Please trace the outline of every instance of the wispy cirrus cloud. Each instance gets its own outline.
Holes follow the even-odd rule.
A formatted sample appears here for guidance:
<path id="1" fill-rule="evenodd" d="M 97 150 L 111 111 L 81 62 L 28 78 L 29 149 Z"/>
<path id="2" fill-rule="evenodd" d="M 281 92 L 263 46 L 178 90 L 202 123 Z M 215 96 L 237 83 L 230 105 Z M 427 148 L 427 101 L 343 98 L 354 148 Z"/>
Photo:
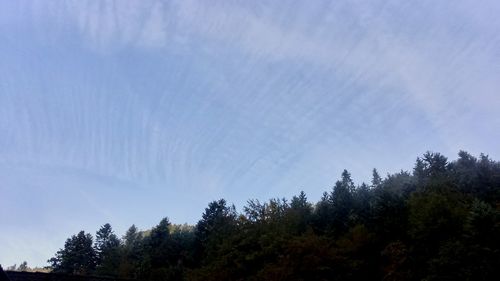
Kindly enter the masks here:
<path id="1" fill-rule="evenodd" d="M 362 2 L 334 3 L 319 1 L 313 5 L 292 1 L 286 5 L 258 2 L 251 4 L 239 2 L 219 1 L 208 2 L 192 1 L 74 1 L 52 2 L 35 1 L 14 5 L 19 15 L 17 21 L 24 22 L 22 15 L 28 14 L 38 37 L 53 43 L 63 43 L 69 32 L 77 32 L 76 38 L 83 41 L 89 49 L 103 55 L 116 53 L 123 49 L 143 49 L 156 55 L 193 52 L 222 60 L 226 57 L 239 57 L 248 69 L 277 64 L 290 66 L 315 73 L 316 77 L 304 75 L 296 88 L 290 88 L 283 83 L 295 83 L 290 79 L 262 81 L 260 76 L 248 71 L 247 88 L 260 86 L 251 92 L 240 88 L 223 72 L 210 74 L 207 91 L 211 93 L 208 104 L 219 104 L 241 116 L 228 126 L 241 126 L 238 120 L 250 128 L 260 122 L 268 122 L 268 131 L 294 144 L 308 135 L 300 131 L 308 130 L 325 139 L 337 140 L 338 136 L 328 129 L 320 129 L 317 124 L 335 111 L 351 118 L 352 111 L 364 110 L 375 101 L 385 105 L 389 102 L 418 111 L 437 133 L 436 137 L 445 142 L 456 137 L 462 125 L 477 122 L 477 114 L 493 116 L 499 101 L 495 97 L 499 82 L 494 73 L 498 62 L 498 34 L 491 26 L 500 25 L 490 12 L 499 6 L 488 2 L 480 8 L 466 1 L 453 5 L 425 3 L 421 5 L 402 4 L 397 2 Z M 94 104 L 99 118 L 106 121 L 95 123 L 93 117 L 88 120 L 97 139 L 87 142 L 93 145 L 85 165 L 103 167 L 105 173 L 111 172 L 136 177 L 155 178 L 164 174 L 163 169 L 152 173 L 150 167 L 164 161 L 164 157 L 152 156 L 160 150 L 171 156 L 172 151 L 186 149 L 181 159 L 190 159 L 191 144 L 183 142 L 170 148 L 160 143 L 173 136 L 165 136 L 164 114 L 155 116 L 130 107 L 139 96 L 134 90 L 124 87 L 127 98 L 118 106 L 133 115 L 129 141 L 116 148 L 115 155 L 127 155 L 128 160 L 114 168 L 107 161 L 105 139 L 115 139 L 119 131 L 105 129 L 116 125 L 120 117 L 112 115 L 109 106 L 115 98 L 104 83 L 98 94 L 88 94 L 82 101 L 90 106 L 77 109 L 85 119 Z M 24 127 L 28 139 L 41 139 L 33 135 L 32 111 L 28 108 Z M 160 128 L 144 135 L 139 119 Z M 391 126 L 392 118 L 374 118 L 380 128 Z M 283 108 L 279 109 L 265 97 L 273 91 L 273 99 L 282 101 Z M 38 131 L 59 127 L 57 121 L 39 125 Z M 286 112 L 295 101 L 300 100 L 297 113 Z M 326 83 L 338 85 L 328 88 L 319 86 L 328 75 L 332 78 Z M 141 170 L 134 159 L 140 158 L 149 163 Z M 133 143 L 145 145 L 138 150 L 136 145 L 125 154 L 120 153 Z M 168 101 L 175 95 L 165 92 L 162 99 Z M 478 17 L 479 13 L 486 9 L 491 17 Z M 358 129 L 364 128 L 360 120 L 353 119 Z M 448 143 L 450 150 L 457 148 L 456 143 Z M 49 116 L 53 115 L 46 107 L 42 110 Z M 491 121 L 497 125 L 498 118 L 493 117 Z M 301 127 L 291 125 L 300 120 Z M 184 86 L 171 91 L 187 90 Z M 143 141 L 134 139 L 139 133 Z M 467 12 L 469 7 L 474 8 L 472 13 Z M 224 138 L 235 141 L 234 136 Z M 365 116 L 373 112 L 359 113 Z M 200 72 L 211 71 L 208 67 Z M 321 100 L 322 106 L 315 105 Z"/>

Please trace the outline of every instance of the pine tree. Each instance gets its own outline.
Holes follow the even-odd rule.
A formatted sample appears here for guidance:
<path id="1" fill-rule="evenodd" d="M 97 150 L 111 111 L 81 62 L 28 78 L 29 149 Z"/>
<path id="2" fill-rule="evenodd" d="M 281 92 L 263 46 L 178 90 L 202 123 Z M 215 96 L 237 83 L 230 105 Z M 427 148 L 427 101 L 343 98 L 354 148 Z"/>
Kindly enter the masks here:
<path id="1" fill-rule="evenodd" d="M 95 251 L 96 255 L 97 271 L 100 275 L 116 276 L 118 274 L 117 269 L 120 261 L 119 254 L 120 239 L 114 234 L 111 226 L 108 222 L 96 232 L 96 240 L 94 246 Z"/>
<path id="2" fill-rule="evenodd" d="M 375 188 L 379 187 L 382 183 L 382 179 L 379 174 L 377 170 L 377 169 L 374 168 L 372 172 L 372 179 L 371 184 L 372 182 L 372 187 Z"/>
<path id="3" fill-rule="evenodd" d="M 92 247 L 93 241 L 92 235 L 81 230 L 77 235 L 74 235 L 66 240 L 64 247 L 57 252 L 55 257 L 51 258 L 49 261 L 54 272 L 59 272 L 77 274 L 90 274 L 94 272 L 96 265 L 96 254 L 94 248 Z"/>

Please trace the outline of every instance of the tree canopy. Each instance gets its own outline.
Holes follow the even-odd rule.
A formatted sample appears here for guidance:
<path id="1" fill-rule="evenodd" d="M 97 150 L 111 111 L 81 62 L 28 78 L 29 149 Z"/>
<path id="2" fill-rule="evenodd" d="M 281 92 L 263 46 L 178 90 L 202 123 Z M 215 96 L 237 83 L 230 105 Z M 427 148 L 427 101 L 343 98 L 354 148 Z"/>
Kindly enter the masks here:
<path id="1" fill-rule="evenodd" d="M 147 281 L 160 280 L 497 280 L 500 274 L 500 163 L 482 154 L 477 158 L 461 150 L 458 160 L 450 161 L 441 154 L 429 152 L 418 158 L 412 172 L 402 171 L 382 178 L 376 169 L 372 170 L 373 178 L 370 184 L 355 185 L 349 172 L 344 170 L 332 188 L 316 203 L 309 202 L 304 191 L 290 199 L 275 198 L 265 202 L 250 199 L 241 213 L 223 199 L 210 202 L 196 226 L 172 224 L 166 217 L 150 230 L 141 231 L 132 225 L 121 240 L 114 234 L 110 224 L 103 225 L 97 232 L 95 237 L 82 231 L 71 237 L 49 262 L 54 271 L 78 274 L 94 274 L 138 279 Z"/>

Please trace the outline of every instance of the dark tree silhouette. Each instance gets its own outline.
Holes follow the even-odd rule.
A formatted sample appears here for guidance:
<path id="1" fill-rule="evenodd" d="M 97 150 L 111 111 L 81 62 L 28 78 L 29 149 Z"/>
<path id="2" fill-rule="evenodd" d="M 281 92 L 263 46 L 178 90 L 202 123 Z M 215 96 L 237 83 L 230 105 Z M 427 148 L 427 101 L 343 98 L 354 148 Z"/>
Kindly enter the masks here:
<path id="1" fill-rule="evenodd" d="M 57 252 L 55 257 L 52 258 L 48 261 L 55 272 L 78 274 L 90 274 L 94 272 L 96 265 L 96 254 L 93 245 L 93 240 L 92 235 L 84 232 L 85 231 L 81 231 L 76 235 L 74 235 L 66 240 L 64 247 Z"/>
<path id="2" fill-rule="evenodd" d="M 373 168 L 371 185 L 354 183 L 348 171 L 344 170 L 330 192 L 325 192 L 319 202 L 311 204 L 304 191 L 290 199 L 272 199 L 268 201 L 249 200 L 241 213 L 223 199 L 209 203 L 196 226 L 172 225 L 166 217 L 150 230 L 140 231 L 134 226 L 130 227 L 121 241 L 114 235 L 109 224 L 105 224 L 96 234 L 96 241 L 93 246 L 92 235 L 81 232 L 67 240 L 64 247 L 49 261 L 54 271 L 81 274 L 115 275 L 142 280 L 289 280 L 498 280 L 500 274 L 500 163 L 482 154 L 476 158 L 461 150 L 456 161 L 450 161 L 439 153 L 428 152 L 417 159 L 412 172 L 402 171 L 382 177 Z"/>

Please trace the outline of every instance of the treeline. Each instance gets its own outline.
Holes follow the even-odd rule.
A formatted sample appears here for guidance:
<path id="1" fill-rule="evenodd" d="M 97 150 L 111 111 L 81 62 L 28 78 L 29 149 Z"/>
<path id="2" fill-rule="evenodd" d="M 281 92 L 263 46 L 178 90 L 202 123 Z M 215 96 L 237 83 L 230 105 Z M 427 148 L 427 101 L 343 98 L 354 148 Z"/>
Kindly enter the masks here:
<path id="1" fill-rule="evenodd" d="M 196 226 L 174 225 L 166 218 L 150 230 L 142 233 L 133 225 L 120 240 L 107 223 L 96 234 L 95 239 L 83 231 L 71 237 L 49 262 L 54 271 L 78 274 L 92 274 L 144 280 L 368 280 L 500 280 L 500 163 L 482 154 L 477 158 L 461 150 L 458 160 L 449 162 L 442 154 L 429 152 L 418 158 L 412 172 L 403 171 L 381 178 L 374 168 L 372 183 L 355 186 L 348 171 L 344 170 L 339 181 L 315 204 L 310 203 L 303 192 L 290 199 L 272 199 L 267 202 L 250 200 L 241 213 L 223 199 L 210 203 Z"/>
<path id="2" fill-rule="evenodd" d="M 27 262 L 25 261 L 21 262 L 18 267 L 17 264 L 12 265 L 7 267 L 5 270 L 9 271 L 28 272 L 49 272 L 50 270 L 50 268 L 46 268 L 36 267 L 33 268 L 29 267 Z"/>

